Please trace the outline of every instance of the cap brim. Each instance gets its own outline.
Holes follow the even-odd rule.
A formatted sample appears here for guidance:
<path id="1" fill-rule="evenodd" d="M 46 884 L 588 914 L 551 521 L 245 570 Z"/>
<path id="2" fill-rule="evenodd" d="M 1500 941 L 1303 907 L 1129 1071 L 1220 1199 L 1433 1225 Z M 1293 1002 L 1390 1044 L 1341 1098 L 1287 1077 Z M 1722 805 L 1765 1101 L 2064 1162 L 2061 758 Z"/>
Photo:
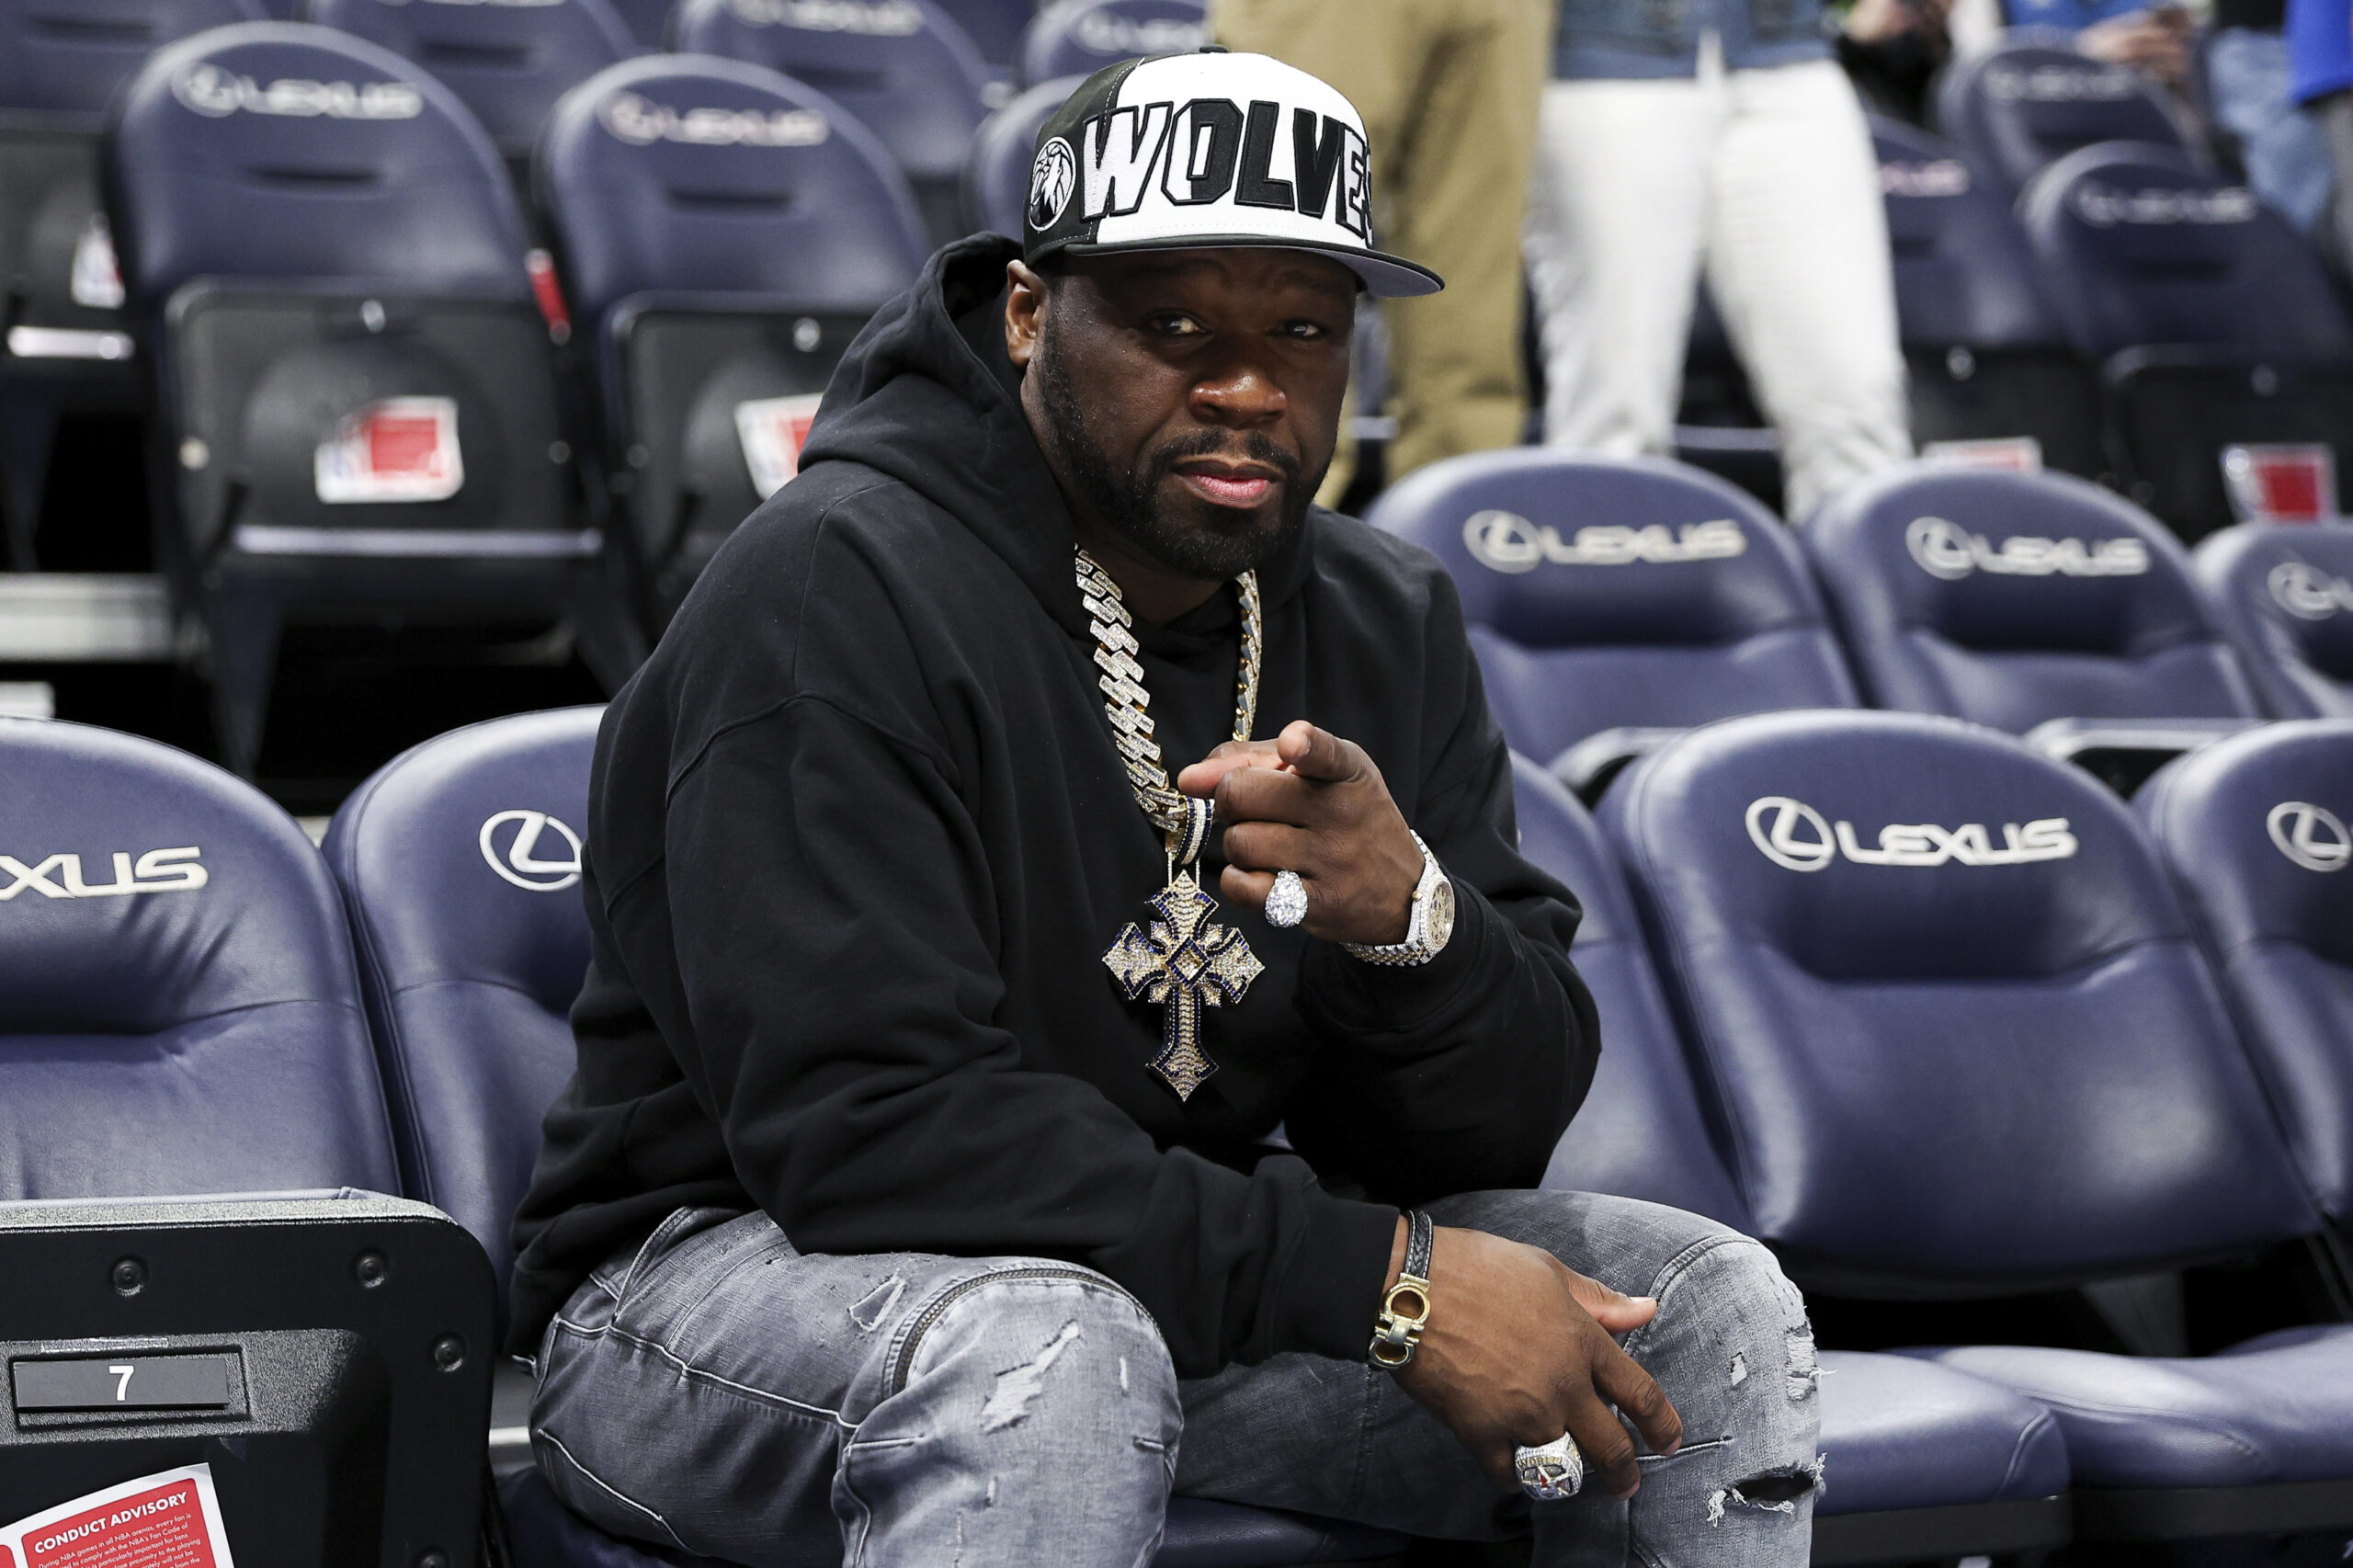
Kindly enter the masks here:
<path id="1" fill-rule="evenodd" d="M 1048 248 L 1047 254 L 1089 256 L 1161 250 L 1244 248 L 1292 250 L 1326 256 L 1352 270 L 1373 298 L 1411 298 L 1430 295 L 1444 290 L 1444 279 L 1434 271 L 1405 259 L 1383 253 L 1250 234 L 1208 234 L 1108 244 L 1073 242 Z"/>

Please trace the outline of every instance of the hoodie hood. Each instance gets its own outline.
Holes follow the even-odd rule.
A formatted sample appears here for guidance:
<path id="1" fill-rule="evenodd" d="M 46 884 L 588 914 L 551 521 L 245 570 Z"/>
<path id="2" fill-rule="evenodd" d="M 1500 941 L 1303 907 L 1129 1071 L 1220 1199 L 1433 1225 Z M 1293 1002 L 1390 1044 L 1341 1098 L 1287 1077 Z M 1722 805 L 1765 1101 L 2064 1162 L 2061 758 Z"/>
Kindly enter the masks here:
<path id="1" fill-rule="evenodd" d="M 1073 636 L 1091 636 L 1072 569 L 1073 525 L 1067 504 L 1041 452 L 1020 402 L 1021 373 L 1006 354 L 1003 322 L 1006 264 L 1021 255 L 1017 243 L 981 233 L 935 252 L 916 282 L 878 312 L 847 350 L 828 386 L 801 456 L 802 471 L 830 461 L 854 462 L 899 481 L 955 517 L 1006 562 L 1051 615 Z M 1260 571 L 1261 595 L 1270 606 L 1295 592 L 1304 573 L 1309 528 Z"/>

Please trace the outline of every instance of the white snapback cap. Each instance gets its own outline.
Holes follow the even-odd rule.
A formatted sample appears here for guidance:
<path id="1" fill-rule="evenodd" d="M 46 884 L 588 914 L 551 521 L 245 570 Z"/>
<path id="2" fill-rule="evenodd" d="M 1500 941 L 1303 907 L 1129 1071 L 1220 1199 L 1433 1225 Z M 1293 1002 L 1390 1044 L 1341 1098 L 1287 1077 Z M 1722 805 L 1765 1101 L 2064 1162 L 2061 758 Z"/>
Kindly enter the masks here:
<path id="1" fill-rule="evenodd" d="M 1033 264 L 1055 255 L 1086 256 L 1154 249 L 1247 246 L 1300 249 L 1326 255 L 1352 269 L 1374 297 L 1419 297 L 1443 289 L 1443 279 L 1426 267 L 1373 248 L 1370 151 L 1360 116 L 1344 96 L 1313 75 L 1264 55 L 1209 51 L 1121 62 L 1089 77 L 1042 126 L 1034 157 L 1024 225 L 1025 257 Z"/>

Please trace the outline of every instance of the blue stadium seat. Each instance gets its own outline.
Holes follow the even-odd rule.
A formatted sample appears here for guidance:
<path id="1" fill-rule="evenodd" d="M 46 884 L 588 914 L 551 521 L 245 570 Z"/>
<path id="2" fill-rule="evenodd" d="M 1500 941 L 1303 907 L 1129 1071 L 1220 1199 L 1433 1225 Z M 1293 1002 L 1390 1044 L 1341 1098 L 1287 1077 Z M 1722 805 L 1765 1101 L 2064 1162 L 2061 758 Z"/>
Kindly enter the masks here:
<path id="1" fill-rule="evenodd" d="M 2335 522 L 2315 525 L 2242 524 L 2207 538 L 2192 554 L 2191 568 L 2213 616 L 2233 642 L 2267 710 L 2282 718 L 2353 718 L 2353 523 Z"/>
<path id="2" fill-rule="evenodd" d="M 1026 86 L 1069 76 L 1084 77 L 1121 60 L 1132 57 L 1192 52 L 1210 40 L 1204 0 L 1057 0 L 1040 10 L 1022 37 L 1017 79 Z"/>
<path id="3" fill-rule="evenodd" d="M 2155 521 L 2104 489 L 2061 474 L 2028 474 L 1922 464 L 1889 472 L 1843 491 L 1819 512 L 1801 536 L 1870 699 L 1878 706 L 1962 717 L 2019 733 L 2064 720 L 2036 737 L 2055 755 L 2125 769 L 2119 783 L 2136 783 L 2168 756 L 2261 717 L 2238 662 L 2191 582 L 2184 551 Z"/>
<path id="4" fill-rule="evenodd" d="M 323 846 L 354 923 L 368 1013 L 388 1085 L 407 1189 L 449 1210 L 486 1244 L 504 1281 L 512 1267 L 507 1227 L 528 1184 L 543 1113 L 574 1066 L 568 1009 L 585 971 L 589 934 L 576 886 L 597 709 L 574 709 L 478 723 L 411 749 L 361 786 L 336 814 Z M 1195 1499 L 1175 1504 L 1162 1568 L 1263 1568 L 1383 1556 L 1402 1544 L 1386 1533 Z M 566 1511 L 527 1466 L 504 1476 L 500 1489 L 518 1568 L 655 1568 L 677 1561 L 604 1535 Z"/>
<path id="5" fill-rule="evenodd" d="M 2068 1533 L 2066 1455 L 2055 1424 L 2040 1406 L 1991 1384 L 1901 1357 L 1826 1350 L 1821 1353 L 1822 1444 L 1834 1482 L 1817 1501 L 1813 1561 L 1818 1564 L 2018 1551 L 2063 1542 Z M 1591 818 L 1563 787 L 1525 757 L 1513 758 L 1521 853 L 1568 885 L 1584 908 L 1573 955 L 1595 998 L 1606 1043 L 1590 1093 L 1555 1153 L 1545 1186 L 1616 1194 L 1681 1207 L 1747 1231 L 1755 1226 L 1705 1123 L 1697 1091 L 1645 949 L 1621 870 Z"/>
<path id="6" fill-rule="evenodd" d="M 5 527 L 5 565 L 29 571 L 61 417 L 70 415 L 135 412 L 142 405 L 142 379 L 120 305 L 119 280 L 99 197 L 99 140 L 107 107 L 119 85 L 156 46 L 209 28 L 263 16 L 256 0 L 0 0 L 0 292 L 8 296 L 0 341 L 0 527 Z"/>
<path id="7" fill-rule="evenodd" d="M 158 51 L 125 91 L 110 142 L 110 192 L 125 279 L 141 329 L 163 346 L 157 392 L 164 424 L 155 488 L 169 526 L 159 540 L 178 596 L 202 614 L 210 631 L 216 716 L 223 755 L 243 773 L 258 756 L 280 621 L 290 607 L 337 604 L 438 614 L 567 617 L 591 668 L 610 688 L 632 670 L 644 646 L 598 529 L 591 526 L 572 461 L 577 437 L 561 398 L 550 340 L 524 266 L 525 231 L 494 148 L 450 91 L 403 57 L 324 27 L 268 21 L 216 29 Z"/>
<path id="8" fill-rule="evenodd" d="M 73 1199 L 353 1187 L 394 1193 L 399 1180 L 346 930 L 325 868 L 293 821 L 263 796 L 208 764 L 158 744 L 75 723 L 0 719 L 0 1199 Z"/>
<path id="9" fill-rule="evenodd" d="M 445 734 L 400 755 L 355 790 L 335 815 L 322 846 L 349 917 L 369 1020 L 389 1098 L 404 1194 L 438 1206 L 467 1226 L 492 1258 L 503 1297 L 514 1257 L 509 1227 L 530 1179 L 540 1120 L 574 1066 L 569 1011 L 588 966 L 588 933 L 578 893 L 589 768 L 601 708 L 576 708 L 494 721 Z"/>
<path id="10" fill-rule="evenodd" d="M 476 117 L 511 164 L 527 166 L 534 142 L 554 103 L 570 87 L 617 61 L 637 52 L 636 40 L 608 0 L 536 0 L 532 5 L 413 4 L 411 0 L 307 0 L 307 20 L 362 37 L 421 65 L 451 90 Z"/>
<path id="11" fill-rule="evenodd" d="M 941 9 L 963 29 L 992 71 L 1009 74 L 1016 62 L 1023 34 L 1037 11 L 1035 0 L 938 0 Z"/>
<path id="12" fill-rule="evenodd" d="M 1937 131 L 1960 146 L 2006 199 L 2014 196 L 2040 171 L 2082 147 L 2107 142 L 2136 142 L 2171 147 L 2187 157 L 2191 143 L 2158 86 L 2150 78 L 2127 66 L 2095 61 L 2075 51 L 2064 37 L 2038 29 L 2018 29 L 1994 49 L 1957 58 L 1936 86 L 1934 113 Z"/>
<path id="13" fill-rule="evenodd" d="M 1494 710 L 1509 742 L 1589 797 L 1624 760 L 1672 730 L 1733 714 L 1771 709 L 1854 706 L 1857 695 L 1805 565 L 1787 529 L 1747 495 L 1709 474 L 1658 460 L 1605 460 L 1523 448 L 1457 459 L 1421 470 L 1380 497 L 1369 520 L 1433 551 L 1453 574 Z"/>
<path id="14" fill-rule="evenodd" d="M 722 540 L 781 480 L 743 422 L 784 399 L 814 399 L 870 311 L 913 281 L 929 251 L 921 219 L 904 180 L 875 136 L 823 94 L 764 67 L 710 56 L 659 55 L 627 62 L 595 76 L 564 99 L 550 121 L 535 181 L 599 388 L 607 470 L 629 479 L 615 506 L 630 521 L 659 622 L 666 619 Z"/>
<path id="15" fill-rule="evenodd" d="M 962 177 L 961 194 L 964 228 L 972 232 L 986 231 L 1018 238 L 1022 235 L 1023 212 L 1039 132 L 1046 120 L 1081 84 L 1084 78 L 1063 77 L 1027 88 L 984 121 L 973 138 Z"/>
<path id="16" fill-rule="evenodd" d="M 2353 1222 L 2353 717 L 2274 723 L 2182 759 L 2157 775 L 2135 803 L 2198 927 L 2309 1188 L 2325 1212 L 2342 1227 Z"/>
<path id="17" fill-rule="evenodd" d="M 399 1175 L 347 935 L 326 866 L 284 811 L 218 768 L 159 744 L 80 724 L 0 718 L 0 1335 L 13 1364 L 9 1456 L 0 1466 L 0 1517 L 17 1517 L 102 1485 L 192 1462 L 210 1462 L 230 1540 L 241 1561 L 398 1563 L 472 1553 L 483 1501 L 479 1432 L 489 1387 L 494 1285 L 479 1247 L 444 1215 L 392 1198 Z M 26 1409 L 28 1364 L 118 1365 L 101 1406 L 46 1416 Z M 177 1370 L 181 1393 L 143 1402 L 138 1380 Z M 225 1361 L 210 1400 L 186 1379 Z"/>
<path id="18" fill-rule="evenodd" d="M 2353 463 L 2353 323 L 2311 245 L 2246 187 L 2193 168 L 2177 153 L 2161 147 L 2115 142 L 2081 149 L 2041 172 L 2019 199 L 2019 214 L 2051 289 L 2052 305 L 2076 350 L 2104 378 L 2110 457 L 2133 494 L 2190 540 L 2234 520 L 2224 486 L 2224 449 L 2233 444 L 2325 443 L 2341 471 Z"/>
<path id="19" fill-rule="evenodd" d="M 1876 117 L 1870 122 L 1888 222 L 1901 339 L 1908 367 L 1913 432 L 1916 443 L 2033 437 L 2048 466 L 2090 478 L 2105 471 L 2097 381 L 2078 360 L 2038 290 L 2031 256 L 2012 217 L 2006 195 L 1955 145 L 1909 125 Z"/>
<path id="20" fill-rule="evenodd" d="M 855 0 L 801 10 L 780 0 L 680 0 L 672 22 L 672 47 L 682 51 L 714 54 L 767 66 L 819 90 L 867 125 L 883 142 L 913 187 L 935 244 L 961 236 L 959 183 L 973 133 L 986 117 L 987 66 L 961 28 L 932 0 Z"/>
<path id="21" fill-rule="evenodd" d="M 612 8 L 620 18 L 640 49 L 645 51 L 658 51 L 665 46 L 667 26 L 673 8 L 672 0 L 611 0 Z"/>
<path id="22" fill-rule="evenodd" d="M 1601 818 L 1631 878 L 1708 1096 L 1735 1147 L 1752 1217 L 1802 1286 L 1853 1296 L 1956 1298 L 2056 1288 L 2254 1252 L 2321 1229 L 2180 906 L 2130 812 L 2093 780 L 1986 728 L 1915 714 L 1753 715 L 1699 730 L 1641 761 L 1605 801 Z M 2063 1349 L 1975 1346 L 1934 1353 L 1939 1362 L 2006 1384 L 2049 1405 L 2067 1439 L 2080 1536 L 2216 1534 L 2353 1524 L 2353 1326 L 2271 1337 L 2207 1359 L 2126 1358 Z"/>

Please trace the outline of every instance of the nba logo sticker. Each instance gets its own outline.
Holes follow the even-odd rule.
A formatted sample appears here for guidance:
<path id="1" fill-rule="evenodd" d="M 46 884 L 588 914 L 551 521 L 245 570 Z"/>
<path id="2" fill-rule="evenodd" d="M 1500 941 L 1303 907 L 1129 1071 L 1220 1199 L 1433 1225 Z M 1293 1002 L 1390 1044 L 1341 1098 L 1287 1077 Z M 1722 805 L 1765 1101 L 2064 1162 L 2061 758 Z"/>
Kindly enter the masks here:
<path id="1" fill-rule="evenodd" d="M 334 435 L 315 449 L 314 482 L 318 500 L 326 504 L 441 502 L 457 494 L 464 482 L 457 426 L 458 411 L 455 400 L 444 397 L 401 397 L 377 402 L 341 420 Z"/>
<path id="2" fill-rule="evenodd" d="M 797 474 L 799 460 L 823 396 L 812 393 L 745 402 L 737 405 L 734 415 L 740 442 L 753 484 L 762 500 L 767 499 Z"/>
<path id="3" fill-rule="evenodd" d="M 1032 230 L 1049 231 L 1062 217 L 1076 185 L 1076 159 L 1069 142 L 1058 136 L 1047 142 L 1038 152 L 1032 166 L 1028 216 Z"/>

